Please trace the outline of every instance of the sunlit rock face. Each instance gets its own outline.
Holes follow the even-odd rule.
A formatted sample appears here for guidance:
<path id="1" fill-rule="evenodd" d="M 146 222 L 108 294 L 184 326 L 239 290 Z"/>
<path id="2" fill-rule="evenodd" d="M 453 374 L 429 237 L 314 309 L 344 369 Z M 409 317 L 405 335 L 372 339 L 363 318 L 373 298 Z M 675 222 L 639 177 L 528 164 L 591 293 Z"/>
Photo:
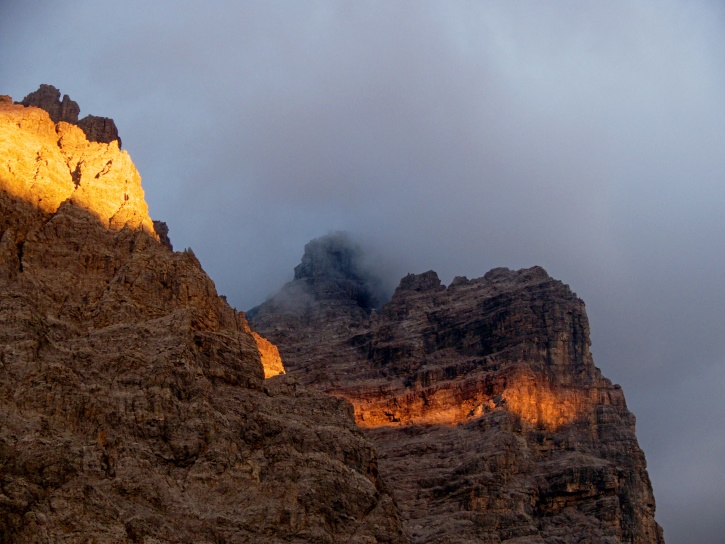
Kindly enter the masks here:
<path id="1" fill-rule="evenodd" d="M 55 213 L 64 202 L 70 202 L 92 214 L 106 227 L 115 230 L 127 227 L 134 229 L 139 228 L 155 236 L 153 222 L 149 216 L 140 177 L 127 152 L 119 150 L 118 142 L 102 143 L 89 141 L 78 126 L 62 121 L 54 123 L 47 112 L 38 108 L 6 103 L 0 104 L 0 189 L 5 194 L 25 201 L 41 212 Z"/>
<path id="2" fill-rule="evenodd" d="M 259 352 L 260 358 L 263 368 L 265 379 L 273 377 L 285 373 L 284 366 L 277 347 L 249 327 L 248 323 L 245 318 L 244 323 L 245 330 L 250 333 L 254 341 Z"/>
<path id="3" fill-rule="evenodd" d="M 375 449 L 355 425 L 352 406 L 344 400 L 301 388 L 296 380 L 286 376 L 264 377 L 283 370 L 271 344 L 251 332 L 243 314 L 232 309 L 219 295 L 191 251 L 174 252 L 154 235 L 136 170 L 116 143 L 89 142 L 79 128 L 65 122 L 53 123 L 46 111 L 0 101 L 0 542 L 13 544 L 110 542 L 181 543 L 301 542 L 406 543 L 395 506 L 379 476 Z M 273 364 L 266 369 L 261 362 L 268 355 Z"/>
<path id="4" fill-rule="evenodd" d="M 564 284 L 551 278 L 541 267 L 520 270 L 496 269 L 477 279 L 457 278 L 446 288 L 433 271 L 405 277 L 381 312 L 362 318 L 350 306 L 345 290 L 315 294 L 292 282 L 269 301 L 250 312 L 252 325 L 278 345 L 288 372 L 301 381 L 353 402 L 357 422 L 379 448 L 381 474 L 392 484 L 411 542 L 523 542 L 664 543 L 661 530 L 654 520 L 654 500 L 644 458 L 635 438 L 634 417 L 627 409 L 621 388 L 602 376 L 589 351 L 589 327 L 583 302 Z"/>
<path id="5" fill-rule="evenodd" d="M 60 96 L 60 91 L 51 85 L 41 84 L 39 89 L 27 95 L 20 103 L 25 106 L 31 106 L 46 110 L 53 122 L 57 123 L 61 121 L 76 125 L 84 132 L 88 140 L 93 142 L 108 143 L 116 141 L 119 148 L 121 148 L 121 142 L 115 122 L 111 118 L 88 115 L 79 120 L 80 108 L 76 102 L 70 99 L 68 95 L 64 95 L 61 101 Z"/>

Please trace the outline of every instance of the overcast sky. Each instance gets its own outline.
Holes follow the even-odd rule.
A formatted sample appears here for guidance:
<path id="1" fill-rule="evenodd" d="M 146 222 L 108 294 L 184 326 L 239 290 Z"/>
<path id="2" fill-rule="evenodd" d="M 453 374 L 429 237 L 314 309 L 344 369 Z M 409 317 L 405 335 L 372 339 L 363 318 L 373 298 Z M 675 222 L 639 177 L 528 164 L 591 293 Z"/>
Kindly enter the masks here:
<path id="1" fill-rule="evenodd" d="M 479 277 L 492 267 L 522 268 L 538 264 L 567 284 L 587 303 L 595 360 L 606 376 L 623 386 L 648 463 L 658 505 L 657 515 L 669 544 L 720 543 L 725 532 L 725 84 L 725 4 L 719 0 L 595 1 L 233 1 L 50 1 L 2 0 L 0 7 L 0 92 L 19 100 L 43 83 L 53 84 L 79 103 L 82 113 L 114 117 L 125 145 L 141 174 L 152 217 L 167 221 L 175 248 L 191 247 L 230 303 L 242 310 L 257 305 L 290 279 L 307 240 L 341 229 L 377 250 L 391 279 L 434 268 L 447 284 L 456 275 Z"/>

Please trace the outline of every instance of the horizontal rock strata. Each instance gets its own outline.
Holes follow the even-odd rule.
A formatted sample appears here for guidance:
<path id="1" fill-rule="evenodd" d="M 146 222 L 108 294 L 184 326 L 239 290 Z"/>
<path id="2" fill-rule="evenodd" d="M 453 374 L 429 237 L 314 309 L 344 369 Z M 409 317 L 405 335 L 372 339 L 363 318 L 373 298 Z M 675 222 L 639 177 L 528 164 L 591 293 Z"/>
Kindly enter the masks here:
<path id="1" fill-rule="evenodd" d="M 564 284 L 551 278 L 541 267 L 520 270 L 496 269 L 477 279 L 457 278 L 446 288 L 434 272 L 406 276 L 380 313 L 355 303 L 346 289 L 319 289 L 316 285 L 334 280 L 319 271 L 315 285 L 300 277 L 284 287 L 279 295 L 247 313 L 254 327 L 278 345 L 288 372 L 303 383 L 353 402 L 357 422 L 379 449 L 381 474 L 392 484 L 411 542 L 604 543 L 658 544 L 664 542 L 661 529 L 654 520 L 655 505 L 644 457 L 636 441 L 634 417 L 627 409 L 621 388 L 602 376 L 589 351 L 589 326 L 583 302 Z"/>

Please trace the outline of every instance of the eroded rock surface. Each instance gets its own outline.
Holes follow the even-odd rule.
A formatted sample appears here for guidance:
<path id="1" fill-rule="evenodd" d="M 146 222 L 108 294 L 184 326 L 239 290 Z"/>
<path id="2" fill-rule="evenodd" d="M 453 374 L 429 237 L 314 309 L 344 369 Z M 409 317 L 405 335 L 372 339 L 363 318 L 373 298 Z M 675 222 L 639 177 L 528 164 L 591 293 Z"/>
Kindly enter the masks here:
<path id="1" fill-rule="evenodd" d="M 88 115 L 77 122 L 78 127 L 84 132 L 89 141 L 104 143 L 109 143 L 113 141 L 117 141 L 120 149 L 121 141 L 114 120 L 110 118 L 91 115 Z"/>
<path id="2" fill-rule="evenodd" d="M 39 89 L 27 95 L 20 103 L 25 106 L 33 106 L 45 110 L 50 116 L 51 120 L 55 123 L 62 121 L 74 124 L 78 122 L 80 108 L 76 102 L 70 99 L 68 95 L 63 95 L 62 101 L 60 90 L 51 85 L 45 84 L 41 84 Z"/>
<path id="3" fill-rule="evenodd" d="M 127 152 L 120 150 L 117 142 L 103 143 L 89 141 L 81 129 L 64 121 L 54 123 L 47 112 L 38 108 L 2 103 L 0 109 L 0 172 L 3 194 L 25 201 L 41 213 L 55 213 L 62 204 L 69 201 L 92 214 L 106 227 L 117 230 L 127 227 L 134 229 L 139 228 L 155 236 L 153 222 L 149 216 L 140 176 Z"/>
<path id="4" fill-rule="evenodd" d="M 634 417 L 627 409 L 621 388 L 602 376 L 589 351 L 589 326 L 583 302 L 564 284 L 551 278 L 541 267 L 520 270 L 496 269 L 477 279 L 457 278 L 446 288 L 434 272 L 406 276 L 381 312 L 367 315 L 346 289 L 314 289 L 296 279 L 269 301 L 249 312 L 251 324 L 278 345 L 288 372 L 303 383 L 352 401 L 357 421 L 379 449 L 381 475 L 391 482 L 412 542 L 603 543 L 659 544 L 665 541 L 654 519 L 655 505 L 644 457 L 636 441 Z"/>
<path id="5" fill-rule="evenodd" d="M 80 128 L 62 121 L 55 124 L 44 110 L 0 101 L 0 477 L 0 543 L 80 543 L 405 542 L 394 503 L 379 477 L 375 450 L 355 425 L 352 406 L 346 401 L 301 388 L 295 378 L 279 376 L 266 380 L 260 351 L 243 315 L 225 303 L 191 251 L 175 253 L 157 239 L 143 197 L 139 175 L 117 143 L 89 142 Z"/>
<path id="6" fill-rule="evenodd" d="M 35 107 L 45 110 L 49 114 L 52 121 L 56 123 L 61 121 L 76 125 L 83 131 L 89 141 L 105 143 L 117 142 L 119 149 L 122 145 L 114 119 L 89 115 L 79 120 L 80 107 L 76 102 L 70 99 L 68 95 L 64 95 L 60 100 L 61 91 L 51 85 L 41 84 L 39 89 L 27 95 L 20 103 L 22 105 Z"/>

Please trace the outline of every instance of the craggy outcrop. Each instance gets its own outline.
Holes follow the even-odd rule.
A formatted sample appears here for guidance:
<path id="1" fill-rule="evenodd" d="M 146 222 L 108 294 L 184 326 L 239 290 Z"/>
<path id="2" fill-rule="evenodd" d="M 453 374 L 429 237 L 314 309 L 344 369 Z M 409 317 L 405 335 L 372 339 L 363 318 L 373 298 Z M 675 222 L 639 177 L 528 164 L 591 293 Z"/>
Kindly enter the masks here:
<path id="1" fill-rule="evenodd" d="M 49 114 L 52 121 L 56 123 L 61 121 L 76 125 L 83 131 L 90 142 L 109 143 L 116 141 L 120 149 L 122 145 L 114 119 L 89 115 L 79 120 L 80 107 L 76 102 L 70 99 L 68 95 L 64 95 L 61 101 L 60 96 L 60 90 L 51 85 L 41 84 L 39 89 L 27 95 L 19 104 L 29 107 L 35 107 L 45 110 Z"/>
<path id="2" fill-rule="evenodd" d="M 294 280 L 283 287 L 282 291 L 266 304 L 266 308 L 276 308 L 272 313 L 289 317 L 293 320 L 312 321 L 321 324 L 339 325 L 339 319 L 343 316 L 353 321 L 358 321 L 367 317 L 375 308 L 380 306 L 385 295 L 380 280 L 370 273 L 363 259 L 363 251 L 344 233 L 337 232 L 314 240 L 306 245 L 302 261 L 294 270 Z M 256 308 L 249 311 L 249 317 L 255 315 Z"/>
<path id="3" fill-rule="evenodd" d="M 90 213 L 110 229 L 139 228 L 155 236 L 153 223 L 149 216 L 139 174 L 126 151 L 121 151 L 116 141 L 106 144 L 89 141 L 81 129 L 64 121 L 54 123 L 47 112 L 41 109 L 4 103 L 0 109 L 0 150 L 2 190 L 5 194 L 25 201 L 42 213 L 55 213 L 62 204 L 69 201 Z"/>
<path id="4" fill-rule="evenodd" d="M 138 173 L 117 143 L 89 142 L 78 127 L 63 121 L 55 124 L 45 110 L 0 101 L 0 428 L 0 543 L 7 544 L 66 542 L 226 543 L 259 542 L 405 542 L 394 503 L 379 477 L 375 450 L 355 425 L 350 403 L 299 387 L 296 379 L 281 375 L 266 380 L 259 347 L 242 313 L 233 310 L 220 295 L 192 252 L 174 252 L 158 240 L 144 200 Z"/>
<path id="5" fill-rule="evenodd" d="M 153 220 L 154 229 L 158 237 L 160 242 L 171 250 L 173 250 L 173 246 L 169 236 L 169 229 L 168 225 L 164 222 L 159 220 Z"/>
<path id="6" fill-rule="evenodd" d="M 117 128 L 113 119 L 106 117 L 102 117 L 91 115 L 87 115 L 76 123 L 85 134 L 89 141 L 104 143 L 109 143 L 113 141 L 117 141 L 120 149 L 121 145 L 121 140 L 119 136 Z"/>
<path id="7" fill-rule="evenodd" d="M 564 284 L 550 277 L 541 267 L 514 271 L 498 268 L 477 279 L 457 278 L 446 288 L 433 271 L 406 276 L 380 313 L 361 318 L 345 289 L 320 293 L 296 285 L 297 305 L 285 302 L 295 282 L 286 286 L 278 296 L 249 312 L 251 325 L 278 345 L 288 372 L 304 383 L 353 402 L 357 421 L 379 449 L 381 475 L 391 482 L 412 542 L 603 543 L 663 544 L 662 532 L 654 519 L 654 500 L 643 454 L 636 441 L 634 416 L 628 411 L 621 388 L 603 377 L 589 353 L 589 326 L 583 302 Z"/>
<path id="8" fill-rule="evenodd" d="M 60 90 L 51 85 L 45 84 L 41 84 L 39 89 L 27 95 L 19 104 L 29 107 L 36 107 L 45 110 L 50 116 L 51 120 L 55 123 L 62 121 L 73 124 L 77 124 L 79 118 L 80 108 L 76 102 L 70 99 L 68 95 L 63 95 L 62 101 L 60 98 Z"/>

